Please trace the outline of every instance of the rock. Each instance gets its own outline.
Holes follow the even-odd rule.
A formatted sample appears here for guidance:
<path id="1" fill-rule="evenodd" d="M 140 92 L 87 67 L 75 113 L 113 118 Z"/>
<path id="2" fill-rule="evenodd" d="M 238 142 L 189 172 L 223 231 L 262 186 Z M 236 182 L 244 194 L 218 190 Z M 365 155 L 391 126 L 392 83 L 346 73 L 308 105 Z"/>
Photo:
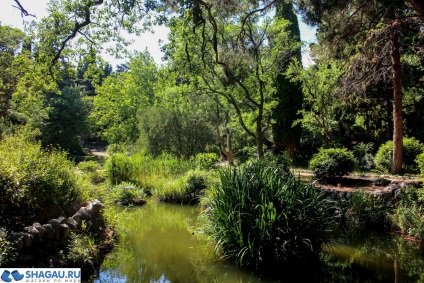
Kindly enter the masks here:
<path id="1" fill-rule="evenodd" d="M 51 204 L 43 208 L 39 214 L 38 218 L 41 224 L 42 223 L 46 223 L 51 219 L 57 218 L 63 216 L 61 217 L 66 217 L 65 213 L 64 213 L 60 207 L 56 202 L 52 202 Z"/>
<path id="2" fill-rule="evenodd" d="M 75 230 L 79 228 L 79 225 L 77 221 L 75 221 L 75 219 L 71 217 L 69 217 L 65 222 L 69 227 L 71 230 Z"/>
<path id="3" fill-rule="evenodd" d="M 346 195 L 346 199 L 350 199 L 352 196 L 352 192 L 347 192 Z"/>
<path id="4" fill-rule="evenodd" d="M 32 238 L 30 234 L 28 233 L 23 233 L 21 232 L 23 244 L 23 248 L 28 248 L 32 246 Z"/>
<path id="5" fill-rule="evenodd" d="M 50 219 L 52 220 L 48 221 L 48 225 L 49 223 L 53 228 L 55 232 L 54 237 L 55 239 L 59 239 L 60 235 L 60 224 L 61 224 L 59 220 L 57 219 Z"/>
<path id="6" fill-rule="evenodd" d="M 150 189 L 144 189 L 144 192 L 146 196 L 153 196 L 153 195 Z"/>
<path id="7" fill-rule="evenodd" d="M 40 237 L 43 237 L 45 235 L 46 231 L 44 227 L 39 223 L 34 223 L 33 226 L 36 230 L 37 229 L 40 234 Z"/>
<path id="8" fill-rule="evenodd" d="M 13 232 L 9 234 L 9 240 L 14 246 L 18 250 L 23 248 L 23 241 L 21 233 Z"/>
<path id="9" fill-rule="evenodd" d="M 104 206 L 103 205 L 99 200 L 96 199 L 92 201 L 92 211 L 95 213 L 99 212 Z"/>
<path id="10" fill-rule="evenodd" d="M 41 243 L 41 239 L 40 232 L 33 226 L 27 226 L 29 227 L 25 227 L 24 230 L 26 233 L 30 234 L 32 241 L 36 244 L 37 244 Z"/>
<path id="11" fill-rule="evenodd" d="M 75 215 L 71 217 L 77 224 L 77 227 L 81 227 L 80 226 L 82 222 L 80 215 L 76 213 Z"/>
<path id="12" fill-rule="evenodd" d="M 60 239 L 63 239 L 69 236 L 70 230 L 68 225 L 64 224 L 60 224 Z"/>
<path id="13" fill-rule="evenodd" d="M 78 215 L 79 216 L 81 220 L 86 220 L 91 219 L 91 217 L 92 211 L 87 210 L 86 207 L 81 207 L 75 215 Z"/>
<path id="14" fill-rule="evenodd" d="M 78 200 L 73 202 L 72 203 L 67 209 L 66 207 L 66 212 L 65 210 L 67 216 L 71 216 L 75 214 L 79 209 L 83 203 L 82 201 Z"/>
<path id="15" fill-rule="evenodd" d="M 47 239 L 54 239 L 55 237 L 55 228 L 50 224 L 45 224 L 43 225 L 42 225 L 45 230 L 45 235 Z"/>
<path id="16" fill-rule="evenodd" d="M 122 206 L 140 206 L 146 204 L 146 200 L 142 199 L 133 200 L 129 199 L 124 199 L 117 202 L 117 203 Z"/>
<path id="17" fill-rule="evenodd" d="M 67 218 L 62 216 L 58 218 L 59 223 L 61 224 L 65 223 L 65 221 Z"/>

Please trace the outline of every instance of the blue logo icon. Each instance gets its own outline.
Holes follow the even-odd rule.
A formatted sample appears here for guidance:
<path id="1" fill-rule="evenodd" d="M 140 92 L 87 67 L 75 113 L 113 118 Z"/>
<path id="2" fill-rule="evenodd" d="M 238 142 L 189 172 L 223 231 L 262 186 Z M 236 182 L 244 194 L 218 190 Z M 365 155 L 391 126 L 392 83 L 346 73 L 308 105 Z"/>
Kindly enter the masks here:
<path id="1" fill-rule="evenodd" d="M 4 270 L 4 271 L 0 278 L 5 282 L 10 282 L 13 280 L 10 277 L 11 274 L 15 281 L 19 281 L 23 279 L 24 277 L 24 275 L 19 273 L 17 270 L 12 271 L 11 273 L 7 270 Z"/>

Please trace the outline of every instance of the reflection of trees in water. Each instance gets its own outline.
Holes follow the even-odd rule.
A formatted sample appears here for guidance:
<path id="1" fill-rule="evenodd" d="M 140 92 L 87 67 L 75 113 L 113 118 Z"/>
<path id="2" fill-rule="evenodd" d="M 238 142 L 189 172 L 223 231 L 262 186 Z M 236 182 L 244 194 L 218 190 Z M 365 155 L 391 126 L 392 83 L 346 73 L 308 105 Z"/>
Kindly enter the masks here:
<path id="1" fill-rule="evenodd" d="M 207 244 L 207 239 L 195 235 L 198 213 L 198 208 L 192 207 L 155 203 L 151 201 L 146 207 L 127 210 L 119 215 L 119 225 L 123 225 L 120 230 L 125 231 L 122 242 L 102 266 L 103 271 L 100 282 L 114 282 L 113 278 L 125 278 L 124 282 L 256 282 L 255 278 L 247 274 L 237 271 L 232 265 L 224 266 L 214 257 L 212 246 Z"/>
<path id="2" fill-rule="evenodd" d="M 423 248 L 415 242 L 406 240 L 399 236 L 383 234 L 370 234 L 365 236 L 363 231 L 361 234 L 355 233 L 351 233 L 347 235 L 337 243 L 329 253 L 333 255 L 330 259 L 329 264 L 333 279 L 339 278 L 333 282 L 363 282 L 370 280 L 369 282 L 424 282 L 424 259 Z M 340 260 L 334 261 L 334 256 Z"/>

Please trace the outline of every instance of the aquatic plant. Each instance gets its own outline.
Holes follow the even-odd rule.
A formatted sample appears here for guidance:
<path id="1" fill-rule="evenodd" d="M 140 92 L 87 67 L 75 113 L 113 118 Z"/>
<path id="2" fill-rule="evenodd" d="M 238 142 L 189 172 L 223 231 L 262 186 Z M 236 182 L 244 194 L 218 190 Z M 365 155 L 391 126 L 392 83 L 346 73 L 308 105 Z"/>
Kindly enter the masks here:
<path id="1" fill-rule="evenodd" d="M 206 215 L 210 222 L 206 230 L 216 242 L 216 251 L 233 260 L 239 265 L 270 272 L 276 271 L 280 267 L 318 259 L 323 246 L 328 243 L 328 232 L 333 222 L 333 218 L 330 214 L 331 204 L 329 200 L 324 198 L 320 192 L 310 185 L 303 183 L 297 178 L 289 174 L 283 174 L 279 171 L 257 162 L 238 169 L 234 168 L 222 169 L 220 173 L 221 184 L 212 190 Z"/>

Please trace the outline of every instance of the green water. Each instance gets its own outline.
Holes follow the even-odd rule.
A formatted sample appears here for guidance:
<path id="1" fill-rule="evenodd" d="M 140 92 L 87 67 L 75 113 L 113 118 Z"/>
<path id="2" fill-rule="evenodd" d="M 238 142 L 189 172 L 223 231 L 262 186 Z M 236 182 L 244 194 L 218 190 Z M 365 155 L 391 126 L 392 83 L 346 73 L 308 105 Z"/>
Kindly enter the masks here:
<path id="1" fill-rule="evenodd" d="M 212 245 L 208 243 L 207 237 L 199 232 L 197 228 L 199 224 L 199 210 L 195 207 L 157 203 L 150 201 L 145 207 L 128 209 L 125 218 L 119 221 L 126 221 L 126 229 L 124 237 L 124 243 L 114 249 L 113 253 L 108 257 L 102 266 L 99 277 L 95 282 L 267 282 L 254 275 L 237 269 L 232 264 L 218 259 L 214 254 Z"/>
<path id="2" fill-rule="evenodd" d="M 201 225 L 199 218 L 200 211 L 197 207 L 164 204 L 151 201 L 145 207 L 127 209 L 125 213 L 120 214 L 120 225 L 126 229 L 121 232 L 123 236 L 123 241 L 107 258 L 101 268 L 99 276 L 95 281 L 96 283 L 107 282 L 307 282 L 300 280 L 283 278 L 279 280 L 264 279 L 256 274 L 238 269 L 230 263 L 217 258 L 213 251 L 213 247 L 205 236 L 198 229 Z M 309 266 L 299 266 L 298 270 L 291 270 L 292 273 L 301 275 L 307 273 L 314 272 L 313 280 L 309 282 L 424 282 L 424 259 L 423 252 L 417 244 L 409 241 L 405 241 L 398 237 L 383 235 L 370 235 L 366 237 L 353 233 L 343 233 L 343 236 L 334 241 L 333 247 L 326 250 L 326 262 L 317 268 Z"/>

